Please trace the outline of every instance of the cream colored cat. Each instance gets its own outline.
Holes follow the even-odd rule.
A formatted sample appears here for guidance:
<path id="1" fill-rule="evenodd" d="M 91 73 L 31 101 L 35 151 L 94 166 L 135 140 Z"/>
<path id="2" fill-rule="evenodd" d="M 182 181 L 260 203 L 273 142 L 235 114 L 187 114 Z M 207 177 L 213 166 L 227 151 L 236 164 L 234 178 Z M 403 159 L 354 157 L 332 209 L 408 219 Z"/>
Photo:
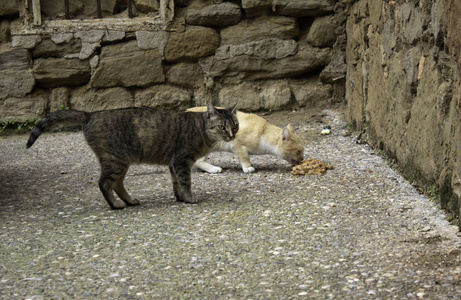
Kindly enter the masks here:
<path id="1" fill-rule="evenodd" d="M 251 164 L 249 155 L 253 155 L 272 154 L 284 159 L 293 165 L 297 164 L 303 160 L 303 146 L 299 137 L 295 134 L 293 126 L 289 124 L 283 129 L 270 124 L 265 120 L 257 115 L 238 111 L 237 116 L 239 123 L 239 129 L 234 140 L 227 142 L 218 142 L 211 151 L 225 151 L 234 153 L 238 158 L 245 173 L 251 173 L 256 170 Z M 195 162 L 195 166 L 209 173 L 221 173 L 223 169 L 206 162 L 206 155 Z M 207 110 L 204 105 L 203 107 L 196 107 L 188 109 L 188 111 L 202 112 Z"/>

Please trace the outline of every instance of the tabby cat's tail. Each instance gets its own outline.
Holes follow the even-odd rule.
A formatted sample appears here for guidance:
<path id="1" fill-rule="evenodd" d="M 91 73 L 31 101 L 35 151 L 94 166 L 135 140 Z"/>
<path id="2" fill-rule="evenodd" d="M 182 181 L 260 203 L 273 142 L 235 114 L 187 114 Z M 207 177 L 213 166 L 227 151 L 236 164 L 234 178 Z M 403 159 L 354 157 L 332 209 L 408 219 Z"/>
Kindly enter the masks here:
<path id="1" fill-rule="evenodd" d="M 47 129 L 57 124 L 65 123 L 71 125 L 82 125 L 86 123 L 89 119 L 90 113 L 80 111 L 72 110 L 64 110 L 51 113 L 44 117 L 36 124 L 31 133 L 28 141 L 26 147 L 30 148 L 41 134 Z"/>

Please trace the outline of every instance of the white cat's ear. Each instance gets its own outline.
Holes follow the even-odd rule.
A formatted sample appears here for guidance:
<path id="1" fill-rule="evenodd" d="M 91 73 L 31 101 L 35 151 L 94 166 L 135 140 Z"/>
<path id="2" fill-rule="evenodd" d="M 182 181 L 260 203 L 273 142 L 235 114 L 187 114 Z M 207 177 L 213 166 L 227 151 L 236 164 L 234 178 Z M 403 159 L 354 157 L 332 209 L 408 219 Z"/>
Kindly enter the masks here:
<path id="1" fill-rule="evenodd" d="M 294 133 L 295 130 L 293 125 L 290 123 L 287 125 L 287 127 L 290 133 Z"/>
<path id="2" fill-rule="evenodd" d="M 288 126 L 282 129 L 282 141 L 287 141 L 291 140 L 290 132 Z"/>
<path id="3" fill-rule="evenodd" d="M 210 103 L 208 103 L 207 106 L 207 117 L 210 118 L 215 116 L 216 114 L 216 110 L 212 104 Z"/>

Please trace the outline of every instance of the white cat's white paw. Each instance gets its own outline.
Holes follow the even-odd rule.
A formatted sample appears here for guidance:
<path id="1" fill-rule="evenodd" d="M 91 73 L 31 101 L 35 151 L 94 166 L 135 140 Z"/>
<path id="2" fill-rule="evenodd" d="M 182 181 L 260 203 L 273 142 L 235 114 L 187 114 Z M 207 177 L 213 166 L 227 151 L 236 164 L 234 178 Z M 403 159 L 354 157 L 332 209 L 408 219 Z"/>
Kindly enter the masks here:
<path id="1" fill-rule="evenodd" d="M 245 173 L 251 173 L 255 172 L 255 168 L 253 167 L 247 167 L 249 168 L 243 167 L 244 174 Z"/>
<path id="2" fill-rule="evenodd" d="M 206 172 L 211 173 L 221 173 L 223 171 L 221 167 L 213 166 L 208 168 L 207 168 Z"/>

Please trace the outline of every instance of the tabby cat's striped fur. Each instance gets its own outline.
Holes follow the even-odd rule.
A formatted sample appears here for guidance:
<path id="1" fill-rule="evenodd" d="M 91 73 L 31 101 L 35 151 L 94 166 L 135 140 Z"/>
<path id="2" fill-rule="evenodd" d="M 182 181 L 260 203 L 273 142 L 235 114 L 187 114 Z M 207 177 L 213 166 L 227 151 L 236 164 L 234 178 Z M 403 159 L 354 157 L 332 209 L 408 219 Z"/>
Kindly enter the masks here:
<path id="1" fill-rule="evenodd" d="M 91 113 L 73 110 L 65 110 L 52 113 L 46 116 L 37 123 L 33 130 L 27 143 L 27 148 L 31 147 L 43 131 L 52 126 L 59 123 L 82 124 L 85 138 L 99 160 L 101 168 L 101 175 L 99 181 L 99 187 L 104 197 L 112 209 L 121 209 L 128 205 L 138 205 L 139 201 L 131 197 L 124 188 L 123 181 L 128 168 L 131 164 L 142 163 L 168 165 L 172 179 L 174 193 L 177 200 L 196 204 L 191 192 L 191 167 L 197 159 L 207 154 L 216 142 L 233 140 L 238 129 L 238 121 L 236 115 L 236 108 L 228 109 L 217 109 L 208 104 L 206 112 L 200 113 L 192 112 L 176 113 L 148 107 L 119 109 L 95 112 Z M 120 199 L 114 197 L 113 190 L 118 195 Z"/>

